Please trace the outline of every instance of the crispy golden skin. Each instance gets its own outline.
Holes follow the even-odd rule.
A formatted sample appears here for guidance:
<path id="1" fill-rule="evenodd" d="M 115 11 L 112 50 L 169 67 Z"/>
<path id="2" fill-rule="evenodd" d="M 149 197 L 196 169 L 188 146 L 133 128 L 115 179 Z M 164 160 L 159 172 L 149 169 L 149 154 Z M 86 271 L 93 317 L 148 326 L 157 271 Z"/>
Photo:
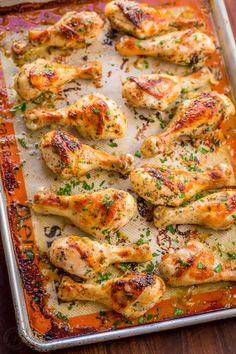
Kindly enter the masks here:
<path id="1" fill-rule="evenodd" d="M 156 227 L 164 227 L 171 224 L 192 224 L 201 225 L 216 230 L 224 230 L 229 228 L 235 223 L 236 207 L 236 190 L 232 189 L 233 190 L 220 191 L 206 196 L 185 206 L 174 208 L 161 206 L 156 208 L 154 212 L 154 222 Z"/>
<path id="2" fill-rule="evenodd" d="M 202 88 L 211 83 L 214 83 L 214 78 L 208 68 L 205 67 L 200 70 L 190 75 L 184 76 L 179 76 L 163 74 L 150 74 L 133 77 L 129 77 L 123 85 L 122 88 L 122 94 L 130 106 L 144 108 L 153 109 L 161 111 L 164 111 L 180 97 L 182 93 L 188 93 L 193 92 L 198 89 Z"/>
<path id="3" fill-rule="evenodd" d="M 152 253 L 150 247 L 146 244 L 138 246 L 136 244 L 120 246 L 111 245 L 94 241 L 86 237 L 72 236 L 64 237 L 54 240 L 49 251 L 49 256 L 51 263 L 57 267 L 61 268 L 71 274 L 73 274 L 85 279 L 93 278 L 100 272 L 104 272 L 107 267 L 111 264 L 126 262 L 132 262 L 141 263 L 149 261 L 152 259 Z"/>
<path id="4" fill-rule="evenodd" d="M 129 154 L 123 155 L 117 157 L 95 149 L 87 145 L 81 143 L 77 138 L 63 130 L 54 130 L 45 134 L 42 138 L 40 146 L 40 149 L 43 159 L 49 168 L 56 174 L 63 178 L 80 177 L 87 174 L 89 171 L 98 169 L 111 170 L 116 171 L 124 175 L 128 175 L 133 168 L 133 156 Z"/>
<path id="5" fill-rule="evenodd" d="M 99 238 L 103 238 L 111 232 L 116 231 L 128 223 L 135 214 L 137 210 L 136 200 L 128 193 L 122 190 L 119 190 L 110 188 L 94 192 L 86 193 L 78 195 L 68 196 L 61 196 L 50 193 L 50 194 L 39 193 L 34 196 L 32 208 L 35 213 L 46 215 L 58 215 L 63 216 L 70 220 L 73 224 L 77 226 L 82 230 L 95 237 Z"/>
<path id="6" fill-rule="evenodd" d="M 212 252 L 209 248 L 198 241 L 189 241 L 184 247 L 176 251 L 173 251 L 164 255 L 159 265 L 160 272 L 169 285 L 174 286 L 186 286 L 211 282 L 228 281 L 236 281 L 236 260 L 223 261 Z"/>
<path id="7" fill-rule="evenodd" d="M 54 47 L 66 49 L 69 48 L 83 48 L 92 43 L 92 42 L 100 33 L 103 26 L 103 21 L 97 13 L 92 11 L 85 11 L 77 12 L 73 11 L 71 12 L 67 12 L 58 22 L 44 30 L 30 30 L 28 34 L 28 39 L 29 43 L 23 43 L 19 41 L 13 41 L 12 50 L 16 56 L 23 55 L 26 51 L 36 47 Z"/>
<path id="8" fill-rule="evenodd" d="M 174 117 L 164 131 L 157 135 L 151 136 L 144 141 L 141 148 L 142 153 L 146 156 L 154 156 L 159 153 L 167 152 L 171 144 L 182 136 L 188 136 L 192 138 L 198 138 L 205 132 L 216 129 L 219 127 L 223 120 L 225 120 L 235 113 L 235 108 L 230 99 L 226 96 L 213 91 L 214 92 L 205 92 L 198 94 L 194 97 L 184 101 L 179 107 Z"/>
<path id="9" fill-rule="evenodd" d="M 215 52 L 215 46 L 212 39 L 203 33 L 193 29 L 190 30 L 173 32 L 168 34 L 151 38 L 152 39 L 138 40 L 133 37 L 127 36 L 123 36 L 115 46 L 120 55 L 129 56 L 142 55 L 156 57 L 164 61 L 170 62 L 181 65 L 191 65 L 195 64 L 202 65 L 207 57 L 211 54 Z"/>
<path id="10" fill-rule="evenodd" d="M 165 291 L 165 285 L 162 279 L 152 273 L 142 273 L 130 272 L 119 278 L 108 280 L 104 285 L 91 283 L 79 283 L 74 281 L 68 277 L 63 278 L 58 291 L 58 297 L 63 301 L 70 301 L 81 300 L 96 301 L 106 305 L 124 316 L 134 318 L 141 316 L 154 306 L 155 304 L 159 302 Z"/>
<path id="11" fill-rule="evenodd" d="M 212 168 L 210 168 L 203 172 L 191 172 L 180 169 L 172 169 L 149 164 L 151 165 L 145 165 L 132 171 L 130 175 L 130 179 L 135 192 L 141 196 L 141 197 L 155 205 L 161 205 L 178 206 L 188 201 L 198 193 L 209 189 L 213 189 L 228 186 L 234 186 L 236 183 L 233 171 L 231 167 L 224 164 L 217 165 Z"/>
<path id="12" fill-rule="evenodd" d="M 127 121 L 125 116 L 116 103 L 110 98 L 98 93 L 93 93 L 81 97 L 73 104 L 58 110 L 40 108 L 30 109 L 25 112 L 25 122 L 28 129 L 35 130 L 53 123 L 75 127 L 77 129 L 81 136 L 91 139 L 114 139 L 123 137 L 127 130 Z"/>
<path id="13" fill-rule="evenodd" d="M 36 98 L 45 92 L 58 93 L 67 82 L 80 78 L 93 80 L 96 86 L 100 88 L 100 84 L 102 73 L 102 68 L 100 62 L 92 62 L 82 66 L 65 65 L 43 59 L 37 59 L 36 61 L 22 66 L 15 78 L 14 87 L 19 96 L 24 99 L 28 100 Z"/>
<path id="14" fill-rule="evenodd" d="M 187 18 L 182 15 L 186 8 L 178 8 L 178 7 L 167 9 L 156 9 L 144 4 L 137 3 L 133 1 L 121 0 L 116 0 L 108 3 L 105 8 L 105 14 L 114 29 L 125 32 L 134 36 L 142 39 L 158 35 L 163 32 L 172 31 L 179 29 L 189 28 L 195 26 L 200 25 L 200 21 L 194 18 Z"/>

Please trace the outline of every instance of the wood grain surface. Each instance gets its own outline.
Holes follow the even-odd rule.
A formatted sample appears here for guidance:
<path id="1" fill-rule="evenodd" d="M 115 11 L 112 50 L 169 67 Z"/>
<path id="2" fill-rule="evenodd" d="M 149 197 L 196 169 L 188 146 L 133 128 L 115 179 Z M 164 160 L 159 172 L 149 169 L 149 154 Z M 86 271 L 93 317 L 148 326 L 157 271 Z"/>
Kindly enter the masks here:
<path id="1" fill-rule="evenodd" d="M 156 353 L 163 354 L 236 354 L 236 323 L 235 319 L 229 319 L 176 330 L 136 337 L 109 342 L 57 351 L 58 354 L 125 354 L 129 353 L 136 354 L 152 354 Z M 2 246 L 0 243 L 0 354 L 29 354 L 38 353 L 25 346 L 18 336 L 8 279 L 6 266 Z M 225 0 L 234 33 L 236 38 L 236 0 Z"/>

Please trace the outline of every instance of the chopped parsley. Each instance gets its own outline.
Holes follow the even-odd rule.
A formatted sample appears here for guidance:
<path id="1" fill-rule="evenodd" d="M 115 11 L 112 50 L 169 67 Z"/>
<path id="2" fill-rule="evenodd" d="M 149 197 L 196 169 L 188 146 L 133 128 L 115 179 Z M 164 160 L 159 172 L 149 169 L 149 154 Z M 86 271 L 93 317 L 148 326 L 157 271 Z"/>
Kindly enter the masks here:
<path id="1" fill-rule="evenodd" d="M 141 154 L 140 151 L 136 151 L 134 154 L 135 157 L 140 158 L 141 158 Z"/>
<path id="2" fill-rule="evenodd" d="M 102 199 L 102 204 L 105 205 L 107 210 L 109 210 L 109 209 L 114 202 L 114 200 L 111 200 L 109 195 L 107 194 L 105 194 L 104 197 L 103 201 Z"/>
<path id="3" fill-rule="evenodd" d="M 55 313 L 55 316 L 59 318 L 59 319 L 66 320 L 68 319 L 68 317 L 60 312 L 61 311 L 59 311 Z"/>
<path id="4" fill-rule="evenodd" d="M 101 110 L 95 107 L 92 108 L 93 113 L 98 114 L 102 111 Z"/>
<path id="5" fill-rule="evenodd" d="M 219 264 L 214 268 L 214 270 L 216 273 L 220 273 L 222 270 L 222 266 L 223 265 Z"/>
<path id="6" fill-rule="evenodd" d="M 140 324 L 144 324 L 146 321 L 144 316 L 140 316 L 142 317 L 139 317 L 138 322 Z"/>
<path id="7" fill-rule="evenodd" d="M 236 253 L 234 252 L 227 252 L 228 258 L 232 260 L 236 260 Z"/>
<path id="8" fill-rule="evenodd" d="M 83 181 L 82 184 L 82 188 L 89 191 L 93 189 L 94 187 L 94 183 L 92 182 L 90 186 L 86 181 Z"/>
<path id="9" fill-rule="evenodd" d="M 148 69 L 149 68 L 149 64 L 147 60 L 144 60 L 145 68 Z"/>
<path id="10" fill-rule="evenodd" d="M 180 259 L 179 258 L 179 262 L 182 267 L 186 268 L 190 267 L 192 263 L 190 262 L 185 262 Z"/>
<path id="11" fill-rule="evenodd" d="M 118 144 L 112 141 L 111 140 L 108 144 L 109 146 L 113 148 L 113 147 L 117 147 L 118 145 Z"/>
<path id="12" fill-rule="evenodd" d="M 105 272 L 107 273 L 99 273 L 99 277 L 96 282 L 99 284 L 103 283 L 103 282 L 108 280 L 110 279 L 112 274 L 109 272 Z"/>
<path id="13" fill-rule="evenodd" d="M 25 101 L 21 103 L 21 104 L 13 106 L 10 110 L 10 111 L 13 115 L 17 112 L 20 111 L 25 112 L 26 110 L 26 103 Z"/>
<path id="14" fill-rule="evenodd" d="M 141 48 L 141 44 L 142 40 L 138 40 L 134 42 L 134 44 Z"/>
<path id="15" fill-rule="evenodd" d="M 70 183 L 66 183 L 64 187 L 60 187 L 58 191 L 57 190 L 57 195 L 63 195 L 70 196 L 72 191 L 72 187 Z"/>
<path id="16" fill-rule="evenodd" d="M 201 168 L 200 170 L 199 167 L 195 164 L 190 164 L 192 165 L 188 165 L 187 168 L 189 171 L 198 172 L 202 172 Z"/>
<path id="17" fill-rule="evenodd" d="M 201 152 L 202 154 L 206 154 L 210 151 L 209 150 L 203 147 L 201 147 L 198 149 L 200 153 Z"/>
<path id="18" fill-rule="evenodd" d="M 197 156 L 196 156 L 192 153 L 188 156 L 183 156 L 183 160 L 188 161 L 197 161 Z"/>
<path id="19" fill-rule="evenodd" d="M 98 185 L 101 187 L 102 187 L 105 182 L 105 180 L 104 180 Z"/>
<path id="20" fill-rule="evenodd" d="M 66 196 L 70 196 L 74 187 L 75 187 L 80 184 L 79 183 L 78 181 L 73 180 L 71 181 L 70 182 L 65 184 L 64 186 L 59 188 L 57 192 L 57 195 L 61 195 L 61 196 L 65 195 Z"/>
<path id="21" fill-rule="evenodd" d="M 170 232 L 172 233 L 170 234 L 175 234 L 176 230 L 176 229 L 173 225 L 169 225 L 165 228 Z"/>
<path id="22" fill-rule="evenodd" d="M 130 267 L 132 266 L 131 263 L 125 262 L 119 264 L 119 268 L 123 271 L 129 270 L 133 268 Z"/>
<path id="23" fill-rule="evenodd" d="M 163 181 L 162 180 L 158 178 L 156 181 L 155 185 L 158 190 L 161 190 L 163 183 Z"/>
<path id="24" fill-rule="evenodd" d="M 157 257 L 159 254 L 160 253 L 154 252 L 152 254 L 153 257 Z"/>
<path id="25" fill-rule="evenodd" d="M 181 94 L 185 94 L 188 93 L 188 89 L 186 88 L 182 88 L 181 90 Z"/>
<path id="26" fill-rule="evenodd" d="M 28 149 L 28 147 L 26 143 L 24 138 L 19 138 L 17 139 L 22 148 L 27 149 Z"/>
<path id="27" fill-rule="evenodd" d="M 205 269 L 206 268 L 204 264 L 201 262 L 200 261 L 197 265 L 197 269 Z"/>
<path id="28" fill-rule="evenodd" d="M 153 316 L 152 314 L 148 314 L 147 317 L 148 322 L 149 321 L 152 320 Z"/>
<path id="29" fill-rule="evenodd" d="M 228 201 L 227 197 L 223 197 L 220 199 L 221 200 L 219 201 L 226 202 Z"/>
<path id="30" fill-rule="evenodd" d="M 145 270 L 145 272 L 146 272 L 150 273 L 154 271 L 155 267 L 154 263 L 152 262 L 150 262 L 147 266 Z"/>
<path id="31" fill-rule="evenodd" d="M 145 240 L 144 236 L 145 235 L 141 234 L 139 239 L 136 243 L 137 245 L 141 245 L 149 243 L 148 242 L 148 240 Z"/>
<path id="32" fill-rule="evenodd" d="M 71 310 L 73 308 L 73 304 L 71 302 L 67 307 L 68 310 Z"/>
<path id="33" fill-rule="evenodd" d="M 174 316 L 179 316 L 183 314 L 183 310 L 179 308 L 175 307 L 174 310 Z"/>
<path id="34" fill-rule="evenodd" d="M 120 325 L 120 321 L 118 320 L 116 321 L 112 324 L 111 329 L 116 329 L 118 325 L 119 326 Z"/>

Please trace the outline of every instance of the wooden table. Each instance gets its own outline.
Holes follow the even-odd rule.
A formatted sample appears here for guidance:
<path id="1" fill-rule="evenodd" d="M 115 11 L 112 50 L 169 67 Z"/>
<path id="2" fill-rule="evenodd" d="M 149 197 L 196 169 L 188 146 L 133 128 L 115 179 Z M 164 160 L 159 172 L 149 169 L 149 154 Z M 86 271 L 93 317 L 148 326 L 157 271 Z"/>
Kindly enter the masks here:
<path id="1" fill-rule="evenodd" d="M 129 353 L 136 354 L 140 353 L 145 354 L 152 354 L 156 353 L 165 354 L 179 354 L 183 353 L 190 354 L 236 354 L 236 322 L 234 318 L 226 320 L 170 331 L 125 339 L 93 345 L 57 351 L 58 354 L 73 354 L 77 353 L 84 354 L 125 354 Z M 28 348 L 23 344 L 18 336 L 8 279 L 6 266 L 2 246 L 0 243 L 0 338 L 0 354 L 32 354 L 36 352 Z M 225 0 L 225 1 L 236 38 L 236 0 Z"/>

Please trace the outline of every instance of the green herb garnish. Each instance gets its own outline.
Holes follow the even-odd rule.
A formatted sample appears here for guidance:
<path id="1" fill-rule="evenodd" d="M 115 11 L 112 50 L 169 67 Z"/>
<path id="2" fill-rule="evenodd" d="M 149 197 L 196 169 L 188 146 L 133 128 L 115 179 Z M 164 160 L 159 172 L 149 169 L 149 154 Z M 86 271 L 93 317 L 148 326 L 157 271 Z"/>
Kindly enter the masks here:
<path id="1" fill-rule="evenodd" d="M 89 191 L 90 189 L 91 191 L 94 187 L 94 183 L 92 182 L 90 186 L 86 181 L 83 181 L 82 184 L 82 188 Z"/>
<path id="2" fill-rule="evenodd" d="M 183 314 L 183 310 L 179 308 L 175 307 L 174 310 L 174 316 L 179 316 Z"/>
<path id="3" fill-rule="evenodd" d="M 118 144 L 112 141 L 111 140 L 108 144 L 109 146 L 113 148 L 113 147 L 117 147 L 118 145 Z"/>
<path id="4" fill-rule="evenodd" d="M 214 268 L 214 270 L 216 273 L 220 273 L 222 270 L 222 266 L 223 265 L 219 264 Z"/>
<path id="5" fill-rule="evenodd" d="M 140 158 L 141 158 L 141 154 L 140 151 L 136 151 L 134 154 L 135 157 Z"/>
<path id="6" fill-rule="evenodd" d="M 102 199 L 102 204 L 103 204 L 105 205 L 107 210 L 109 210 L 109 209 L 114 202 L 114 200 L 111 200 L 109 195 L 107 194 L 105 194 L 104 197 L 103 201 Z"/>
<path id="7" fill-rule="evenodd" d="M 236 253 L 234 252 L 227 252 L 228 258 L 232 260 L 236 260 Z"/>
<path id="8" fill-rule="evenodd" d="M 107 273 L 99 273 L 99 277 L 96 282 L 99 284 L 103 283 L 103 282 L 108 280 L 110 279 L 112 274 L 109 272 L 105 272 Z"/>
<path id="9" fill-rule="evenodd" d="M 17 112 L 20 111 L 25 112 L 26 110 L 26 108 L 27 106 L 25 101 L 21 103 L 21 104 L 13 106 L 10 110 L 10 111 L 13 115 Z"/>

